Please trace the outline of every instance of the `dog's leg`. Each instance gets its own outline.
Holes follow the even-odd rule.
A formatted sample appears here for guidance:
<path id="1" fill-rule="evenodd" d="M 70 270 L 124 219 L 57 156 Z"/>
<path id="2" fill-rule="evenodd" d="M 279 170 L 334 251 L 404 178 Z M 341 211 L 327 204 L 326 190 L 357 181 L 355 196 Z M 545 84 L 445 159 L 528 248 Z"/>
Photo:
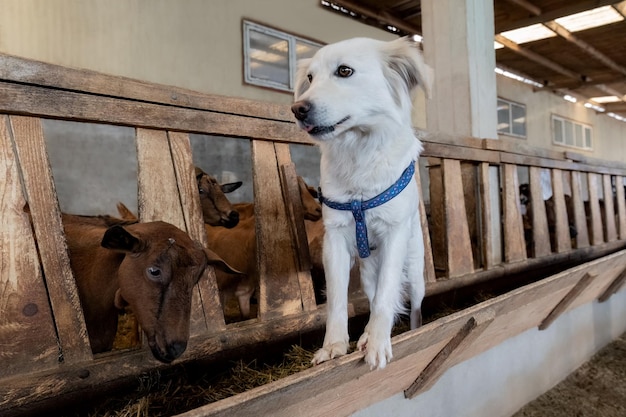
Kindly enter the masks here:
<path id="1" fill-rule="evenodd" d="M 348 318 L 347 309 L 349 277 L 351 264 L 351 256 L 343 233 L 332 228 L 327 228 L 324 238 L 323 256 L 326 280 L 327 312 L 326 330 L 323 347 L 315 353 L 312 363 L 317 364 L 346 354 L 349 342 L 348 329 Z"/>
<path id="2" fill-rule="evenodd" d="M 367 258 L 366 262 L 380 262 L 380 268 L 376 282 L 376 291 L 370 306 L 370 318 L 363 334 L 356 345 L 360 350 L 365 351 L 365 360 L 371 369 L 377 368 L 382 369 L 392 358 L 391 339 L 390 334 L 396 315 L 403 310 L 402 295 L 403 268 L 408 249 L 407 245 L 411 230 L 403 225 L 399 225 L 389 229 L 386 234 L 376 256 L 379 260 Z"/>
<path id="3" fill-rule="evenodd" d="M 420 220 L 418 216 L 413 222 L 413 232 L 409 244 L 409 250 L 407 256 L 407 261 L 406 268 L 410 302 L 411 306 L 410 315 L 410 325 L 411 329 L 415 329 L 421 326 L 422 322 L 421 306 L 425 293 L 424 270 L 424 244 Z"/>

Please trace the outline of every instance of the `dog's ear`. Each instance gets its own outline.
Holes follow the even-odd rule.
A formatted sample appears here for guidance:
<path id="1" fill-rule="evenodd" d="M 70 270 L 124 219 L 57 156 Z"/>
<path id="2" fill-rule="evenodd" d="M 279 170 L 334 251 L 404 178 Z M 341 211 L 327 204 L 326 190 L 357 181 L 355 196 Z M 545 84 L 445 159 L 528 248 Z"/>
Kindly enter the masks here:
<path id="1" fill-rule="evenodd" d="M 432 68 L 425 64 L 421 53 L 416 42 L 409 37 L 404 37 L 393 41 L 387 42 L 384 49 L 386 56 L 386 63 L 391 75 L 392 88 L 396 89 L 398 86 L 393 83 L 400 80 L 409 92 L 419 85 L 424 91 L 427 98 L 431 98 L 431 91 L 434 74 Z"/>
<path id="2" fill-rule="evenodd" d="M 311 60 L 310 57 L 306 59 L 300 59 L 297 63 L 297 69 L 296 73 L 295 82 L 294 96 L 296 100 L 307 90 L 310 84 L 308 78 L 309 65 Z"/>

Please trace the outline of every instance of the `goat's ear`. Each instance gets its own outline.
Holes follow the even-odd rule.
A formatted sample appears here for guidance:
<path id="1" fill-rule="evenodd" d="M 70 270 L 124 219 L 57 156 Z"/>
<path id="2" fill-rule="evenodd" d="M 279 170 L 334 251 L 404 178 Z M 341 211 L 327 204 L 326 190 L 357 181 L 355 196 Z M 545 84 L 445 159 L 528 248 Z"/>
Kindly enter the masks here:
<path id="1" fill-rule="evenodd" d="M 236 190 L 241 187 L 242 183 L 241 181 L 236 181 L 238 182 L 229 183 L 220 185 L 221 189 L 223 193 L 230 193 Z"/>
<path id="2" fill-rule="evenodd" d="M 196 179 L 198 179 L 203 175 L 206 173 L 200 168 L 196 166 L 195 169 L 195 173 Z"/>
<path id="3" fill-rule="evenodd" d="M 409 92 L 419 85 L 424 91 L 427 98 L 431 98 L 431 92 L 434 75 L 432 68 L 425 64 L 422 54 L 418 47 L 417 43 L 409 37 L 404 37 L 387 43 L 384 48 L 387 65 L 393 75 L 390 80 L 393 88 L 399 87 L 392 82 L 399 80 L 403 82 Z"/>
<path id="4" fill-rule="evenodd" d="M 207 248 L 204 248 L 204 251 L 207 257 L 208 264 L 226 273 L 237 274 L 243 275 L 243 272 L 239 271 L 232 267 L 228 264 L 218 255 L 214 252 Z"/>
<path id="5" fill-rule="evenodd" d="M 310 84 L 308 78 L 309 66 L 311 61 L 310 57 L 306 59 L 300 59 L 297 63 L 297 69 L 295 79 L 295 94 L 294 96 L 296 100 L 307 90 Z"/>
<path id="6" fill-rule="evenodd" d="M 125 309 L 123 308 L 129 304 L 126 302 L 121 294 L 121 290 L 118 288 L 116 291 L 114 300 L 114 304 L 117 309 L 121 310 Z"/>
<path id="7" fill-rule="evenodd" d="M 101 242 L 101 246 L 108 249 L 124 252 L 130 252 L 132 253 L 141 251 L 144 246 L 143 241 L 130 233 L 123 227 L 119 225 L 109 227 L 106 231 Z"/>

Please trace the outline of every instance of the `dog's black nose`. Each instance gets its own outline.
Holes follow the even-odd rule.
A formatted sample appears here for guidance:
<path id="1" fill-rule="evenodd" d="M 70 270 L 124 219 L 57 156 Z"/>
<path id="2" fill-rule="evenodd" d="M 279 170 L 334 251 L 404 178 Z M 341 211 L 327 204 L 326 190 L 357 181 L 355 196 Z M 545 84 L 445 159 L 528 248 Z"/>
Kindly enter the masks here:
<path id="1" fill-rule="evenodd" d="M 311 103 L 307 101 L 299 101 L 294 103 L 291 107 L 291 109 L 297 119 L 301 121 L 305 119 L 307 116 L 312 107 Z"/>

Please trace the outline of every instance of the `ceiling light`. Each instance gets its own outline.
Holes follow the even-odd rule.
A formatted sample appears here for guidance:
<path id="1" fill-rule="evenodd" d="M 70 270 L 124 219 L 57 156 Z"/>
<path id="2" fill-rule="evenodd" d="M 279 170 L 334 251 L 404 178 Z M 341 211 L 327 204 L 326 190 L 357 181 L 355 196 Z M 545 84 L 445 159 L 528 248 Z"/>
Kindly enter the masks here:
<path id="1" fill-rule="evenodd" d="M 616 96 L 604 96 L 600 97 L 593 97 L 590 99 L 597 103 L 609 103 L 618 102 L 622 100 L 618 97 Z"/>
<path id="2" fill-rule="evenodd" d="M 496 41 L 494 41 L 494 49 L 498 49 L 505 48 L 503 47 L 505 46 L 500 43 Z"/>
<path id="3" fill-rule="evenodd" d="M 579 31 L 595 27 L 597 27 L 624 20 L 624 17 L 611 6 L 605 6 L 555 19 L 556 22 L 571 32 Z"/>
<path id="4" fill-rule="evenodd" d="M 575 103 L 577 102 L 577 98 L 573 96 L 567 94 L 563 96 L 563 99 L 570 102 Z"/>
<path id="5" fill-rule="evenodd" d="M 543 25 L 538 23 L 536 24 L 517 29 L 512 30 L 500 33 L 501 35 L 514 42 L 518 44 L 529 42 L 556 36 L 554 32 Z"/>
<path id="6" fill-rule="evenodd" d="M 522 76 L 496 66 L 495 71 L 498 74 L 521 82 L 538 88 L 542 88 L 543 86 L 542 84 L 535 82 L 535 81 Z"/>
<path id="7" fill-rule="evenodd" d="M 584 105 L 584 107 L 593 109 L 594 110 L 598 112 L 604 112 L 605 110 L 603 107 L 592 104 L 593 103 L 586 102 Z"/>

